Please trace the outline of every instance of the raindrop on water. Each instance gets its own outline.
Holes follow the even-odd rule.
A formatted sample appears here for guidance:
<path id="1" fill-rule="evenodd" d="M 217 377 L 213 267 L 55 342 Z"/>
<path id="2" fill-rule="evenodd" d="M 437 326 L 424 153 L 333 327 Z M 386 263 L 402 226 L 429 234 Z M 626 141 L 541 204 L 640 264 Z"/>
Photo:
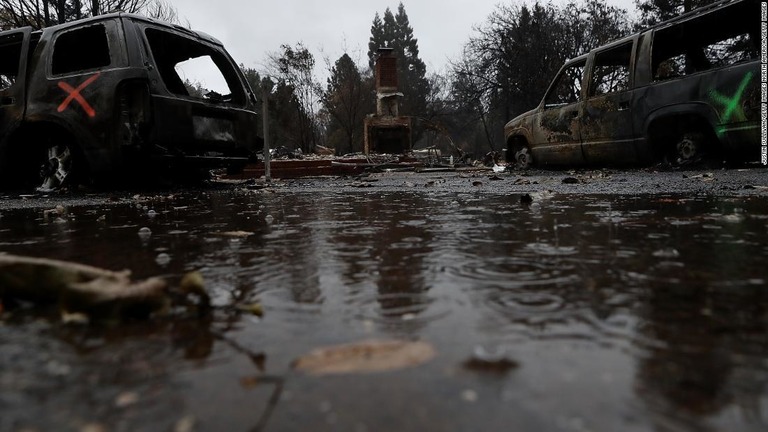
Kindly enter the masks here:
<path id="1" fill-rule="evenodd" d="M 478 395 L 476 391 L 470 389 L 466 389 L 468 390 L 464 390 L 461 394 L 461 397 L 464 401 L 472 403 L 472 402 L 476 402 L 478 399 Z"/>
<path id="2" fill-rule="evenodd" d="M 143 227 L 139 229 L 138 234 L 140 239 L 144 241 L 148 240 L 151 236 L 152 234 L 151 230 L 147 227 Z"/>
<path id="3" fill-rule="evenodd" d="M 679 251 L 674 248 L 668 247 L 670 248 L 666 248 L 655 251 L 653 254 L 654 257 L 663 258 L 676 258 L 680 256 L 680 255 Z"/>
<path id="4" fill-rule="evenodd" d="M 157 264 L 161 266 L 161 267 L 165 267 L 169 264 L 171 260 L 171 256 L 169 254 L 165 253 L 162 253 L 158 254 L 155 260 Z"/>
<path id="5" fill-rule="evenodd" d="M 490 349 L 481 345 L 479 345 L 474 347 L 473 354 L 473 358 L 481 361 L 490 362 L 496 362 L 506 358 L 506 350 L 502 347 L 494 347 Z"/>

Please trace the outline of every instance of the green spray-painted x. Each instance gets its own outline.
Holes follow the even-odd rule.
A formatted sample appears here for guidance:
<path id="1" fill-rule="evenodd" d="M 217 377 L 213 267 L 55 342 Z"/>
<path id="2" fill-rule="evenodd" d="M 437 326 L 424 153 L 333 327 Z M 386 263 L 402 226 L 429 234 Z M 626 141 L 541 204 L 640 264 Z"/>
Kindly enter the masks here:
<path id="1" fill-rule="evenodd" d="M 735 94 L 730 98 L 727 97 L 712 89 L 709 93 L 711 99 L 724 107 L 721 117 L 721 124 L 729 123 L 732 119 L 737 122 L 746 121 L 746 117 L 740 102 L 744 92 L 747 86 L 753 77 L 753 72 L 748 72 L 742 80 Z M 720 127 L 717 132 L 720 136 L 724 131 L 724 127 Z"/>

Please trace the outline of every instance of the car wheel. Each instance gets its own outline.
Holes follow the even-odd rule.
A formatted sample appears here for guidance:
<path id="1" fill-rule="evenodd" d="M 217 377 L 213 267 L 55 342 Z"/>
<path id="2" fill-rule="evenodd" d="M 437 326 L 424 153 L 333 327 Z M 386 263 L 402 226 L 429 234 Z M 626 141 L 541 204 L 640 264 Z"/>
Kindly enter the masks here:
<path id="1" fill-rule="evenodd" d="M 675 165 L 682 166 L 692 164 L 698 161 L 702 158 L 705 142 L 705 135 L 699 132 L 684 132 L 679 138 L 675 144 L 673 159 Z"/>
<path id="2" fill-rule="evenodd" d="M 75 177 L 76 163 L 76 159 L 71 147 L 67 144 L 55 143 L 51 143 L 44 146 L 41 159 L 39 175 L 40 185 L 35 189 L 39 192 L 51 192 L 69 184 L 72 184 Z"/>
<path id="3" fill-rule="evenodd" d="M 517 168 L 522 169 L 527 169 L 533 165 L 533 158 L 528 147 L 526 146 L 521 146 L 515 153 L 515 161 Z"/>

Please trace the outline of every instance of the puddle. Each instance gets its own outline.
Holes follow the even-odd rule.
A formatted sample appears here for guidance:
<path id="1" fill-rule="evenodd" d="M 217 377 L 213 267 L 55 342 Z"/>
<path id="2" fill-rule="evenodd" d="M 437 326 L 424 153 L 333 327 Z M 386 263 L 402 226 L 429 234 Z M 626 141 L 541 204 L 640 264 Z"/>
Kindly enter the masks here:
<path id="1" fill-rule="evenodd" d="M 719 430 L 760 431 L 768 429 L 768 294 L 766 282 L 768 202 L 753 197 L 736 200 L 698 197 L 552 196 L 526 207 L 517 196 L 435 195 L 417 189 L 403 192 L 241 194 L 218 192 L 99 207 L 68 208 L 53 220 L 39 210 L 7 210 L 0 220 L 0 252 L 76 261 L 115 270 L 130 268 L 136 277 L 162 276 L 173 282 L 194 269 L 203 274 L 216 311 L 209 319 L 139 323 L 101 327 L 64 326 L 55 319 L 55 310 L 22 309 L 0 322 L 0 430 L 413 430 L 504 430 L 514 423 L 519 430 Z M 435 357 L 415 367 L 362 375 L 308 376 L 292 369 L 292 362 L 314 349 L 371 340 L 424 341 L 434 348 Z M 504 373 L 488 372 L 492 367 L 468 367 L 479 347 L 490 353 L 503 353 Z M 233 305 L 259 303 L 265 315 L 253 317 Z"/>

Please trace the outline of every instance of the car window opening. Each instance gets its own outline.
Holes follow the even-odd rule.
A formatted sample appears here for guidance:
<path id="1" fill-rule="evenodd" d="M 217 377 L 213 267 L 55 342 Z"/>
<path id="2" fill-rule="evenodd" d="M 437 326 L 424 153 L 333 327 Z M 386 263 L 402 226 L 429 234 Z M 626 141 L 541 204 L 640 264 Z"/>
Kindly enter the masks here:
<path id="1" fill-rule="evenodd" d="M 223 102 L 232 94 L 221 72 L 209 55 L 199 57 L 193 58 L 181 62 L 175 65 L 175 71 L 182 79 L 189 95 L 193 97 L 210 99 L 216 102 Z"/>
<path id="2" fill-rule="evenodd" d="M 596 55 L 592 79 L 592 86 L 589 93 L 593 96 L 619 92 L 628 90 L 630 83 L 630 63 L 633 44 L 627 43 Z"/>
<path id="3" fill-rule="evenodd" d="M 56 38 L 53 53 L 51 70 L 53 75 L 59 75 L 68 73 L 84 71 L 107 67 L 111 64 L 111 56 L 105 27 L 102 23 L 66 32 Z"/>
<path id="4" fill-rule="evenodd" d="M 18 74 L 20 63 L 23 37 L 21 33 L 16 33 L 0 39 L 0 90 L 4 90 L 10 88 L 16 81 Z"/>
<path id="5" fill-rule="evenodd" d="M 652 56 L 654 79 L 658 81 L 684 76 L 718 67 L 728 66 L 758 58 L 757 29 L 757 22 L 746 26 L 743 19 L 725 19 L 721 16 L 717 23 L 710 17 L 665 28 L 657 31 L 654 40 Z"/>
<path id="6" fill-rule="evenodd" d="M 237 86 L 230 85 L 231 80 L 237 79 L 222 54 L 205 45 L 169 32 L 148 28 L 145 33 L 158 71 L 168 91 L 174 94 L 219 103 L 224 102 L 238 104 L 244 103 L 244 96 L 238 92 L 233 92 L 232 88 Z"/>
<path id="7" fill-rule="evenodd" d="M 550 106 L 564 105 L 577 102 L 580 98 L 582 77 L 584 72 L 585 60 L 573 65 L 565 69 L 557 79 L 557 82 L 545 99 L 545 105 Z"/>

